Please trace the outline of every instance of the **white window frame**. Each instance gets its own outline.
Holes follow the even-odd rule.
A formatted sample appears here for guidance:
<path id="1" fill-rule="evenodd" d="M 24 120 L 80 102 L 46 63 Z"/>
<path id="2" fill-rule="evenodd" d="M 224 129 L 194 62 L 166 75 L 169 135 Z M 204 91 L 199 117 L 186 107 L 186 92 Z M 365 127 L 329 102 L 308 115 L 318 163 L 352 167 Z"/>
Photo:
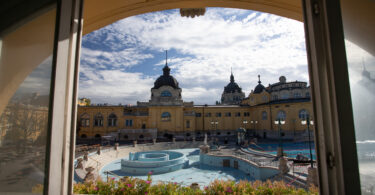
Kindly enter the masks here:
<path id="1" fill-rule="evenodd" d="M 317 159 L 319 166 L 319 186 L 321 194 L 361 194 L 355 139 L 354 123 L 353 118 L 346 56 L 340 4 L 340 0 L 303 0 L 302 8 L 304 15 L 309 74 L 311 85 L 311 96 L 313 104 L 315 124 L 314 133 L 316 143 Z M 49 144 L 47 150 L 47 180 L 44 187 L 46 194 L 71 194 L 73 177 L 76 120 L 77 106 L 77 91 L 79 67 L 79 57 L 82 27 L 82 11 L 83 5 L 82 0 L 65 0 L 58 2 L 55 44 L 53 56 L 53 71 L 51 112 L 50 123 Z"/>
<path id="2" fill-rule="evenodd" d="M 320 194 L 361 194 L 356 145 L 353 116 L 350 91 L 348 68 L 346 57 L 344 37 L 340 4 L 340 0 L 304 0 L 302 5 L 304 17 L 306 44 L 306 48 L 308 55 L 308 62 L 309 76 L 311 83 L 311 96 L 313 104 L 315 124 L 314 133 L 317 154 Z"/>

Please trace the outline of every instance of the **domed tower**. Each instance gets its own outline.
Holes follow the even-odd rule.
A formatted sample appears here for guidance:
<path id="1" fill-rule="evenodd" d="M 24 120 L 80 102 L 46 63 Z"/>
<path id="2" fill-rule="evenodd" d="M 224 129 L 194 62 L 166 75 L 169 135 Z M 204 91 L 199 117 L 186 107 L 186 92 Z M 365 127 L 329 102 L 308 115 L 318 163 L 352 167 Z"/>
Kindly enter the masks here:
<path id="1" fill-rule="evenodd" d="M 167 52 L 166 55 L 166 63 L 163 69 L 163 75 L 159 76 L 159 78 L 154 82 L 154 86 L 151 90 L 151 100 L 149 101 L 150 105 L 182 105 L 183 101 L 181 95 L 182 90 L 181 89 L 177 81 L 174 77 L 170 75 L 170 69 L 167 63 Z"/>
<path id="2" fill-rule="evenodd" d="M 242 92 L 242 88 L 240 88 L 238 84 L 234 81 L 234 77 L 232 72 L 231 71 L 230 82 L 226 87 L 225 85 L 224 90 L 222 94 L 221 101 L 222 104 L 227 104 L 231 105 L 240 104 L 241 100 L 245 98 L 245 94 Z"/>
<path id="3" fill-rule="evenodd" d="M 261 83 L 260 79 L 260 75 L 258 75 L 258 84 L 255 88 L 253 92 L 255 94 L 259 94 L 265 90 L 265 88 Z"/>
<path id="4" fill-rule="evenodd" d="M 269 100 L 269 94 L 267 88 L 266 88 L 261 84 L 260 75 L 258 75 L 258 83 L 252 91 L 251 89 L 251 91 L 248 98 L 245 102 L 249 103 L 248 104 L 248 105 L 253 106 L 262 103 L 267 103 Z"/>

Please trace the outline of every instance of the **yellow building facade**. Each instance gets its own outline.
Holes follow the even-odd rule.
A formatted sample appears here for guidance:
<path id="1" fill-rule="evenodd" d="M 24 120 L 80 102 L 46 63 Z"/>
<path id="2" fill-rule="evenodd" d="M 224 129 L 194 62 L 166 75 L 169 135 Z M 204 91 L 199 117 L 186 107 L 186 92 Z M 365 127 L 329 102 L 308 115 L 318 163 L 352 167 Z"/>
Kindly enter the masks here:
<path id="1" fill-rule="evenodd" d="M 224 89 L 223 95 L 227 98 L 226 103 L 214 105 L 196 105 L 192 102 L 183 102 L 181 95 L 181 89 L 176 79 L 169 74 L 170 70 L 167 63 L 163 69 L 163 74 L 155 81 L 154 86 L 151 90 L 151 98 L 149 102 L 137 102 L 137 106 L 122 106 L 100 105 L 78 106 L 77 131 L 79 138 L 92 138 L 110 135 L 119 140 L 147 140 L 157 138 L 150 135 L 147 130 L 156 130 L 158 138 L 177 138 L 190 139 L 204 136 L 204 134 L 220 137 L 234 136 L 239 127 L 245 128 L 250 136 L 273 139 L 278 138 L 280 128 L 284 139 L 293 139 L 306 135 L 306 127 L 300 123 L 308 115 L 312 115 L 312 104 L 310 100 L 310 89 L 305 82 L 296 81 L 292 82 L 286 82 L 286 78 L 282 76 L 277 83 L 264 87 L 259 80 L 258 84 L 247 97 L 238 102 L 238 98 L 232 98 L 231 93 L 236 97 L 241 90 L 235 82 L 232 73 L 230 82 Z M 280 126 L 274 123 L 280 118 L 286 123 Z M 128 130 L 127 136 L 118 132 Z M 138 134 L 135 137 L 129 134 Z M 231 99 L 235 102 L 228 103 Z"/>

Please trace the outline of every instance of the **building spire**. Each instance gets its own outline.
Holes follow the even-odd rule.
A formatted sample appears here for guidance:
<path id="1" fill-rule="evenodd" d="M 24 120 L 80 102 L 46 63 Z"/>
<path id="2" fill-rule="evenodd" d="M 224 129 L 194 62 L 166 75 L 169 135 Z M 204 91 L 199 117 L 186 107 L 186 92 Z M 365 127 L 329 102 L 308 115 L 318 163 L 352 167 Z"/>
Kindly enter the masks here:
<path id="1" fill-rule="evenodd" d="M 232 66 L 231 68 L 231 72 L 230 81 L 232 84 L 234 82 L 234 78 L 232 70 Z"/>
<path id="2" fill-rule="evenodd" d="M 163 75 L 165 76 L 169 76 L 170 74 L 170 68 L 168 67 L 167 60 L 167 49 L 166 51 L 166 63 L 164 68 L 163 69 Z"/>
<path id="3" fill-rule="evenodd" d="M 167 56 L 167 50 L 165 51 L 166 53 L 166 67 L 167 65 L 167 58 L 168 54 Z"/>
<path id="4" fill-rule="evenodd" d="M 261 84 L 260 77 L 260 75 L 258 75 L 258 83 Z"/>

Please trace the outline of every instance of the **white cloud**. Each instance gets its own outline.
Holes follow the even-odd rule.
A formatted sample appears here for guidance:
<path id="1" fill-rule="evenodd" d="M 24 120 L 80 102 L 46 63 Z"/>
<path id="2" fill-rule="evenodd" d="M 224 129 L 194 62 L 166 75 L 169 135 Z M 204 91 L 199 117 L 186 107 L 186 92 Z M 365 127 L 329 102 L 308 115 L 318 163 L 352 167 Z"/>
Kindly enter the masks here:
<path id="1" fill-rule="evenodd" d="M 170 14 L 168 18 L 161 14 L 149 14 L 146 20 L 142 20 L 140 16 L 133 17 L 116 23 L 116 27 L 121 31 L 138 36 L 142 44 L 152 49 L 159 50 L 167 48 L 172 48 L 184 54 L 192 55 L 201 60 L 195 64 L 203 69 L 209 66 L 214 66 L 227 76 L 228 66 L 232 66 L 242 70 L 248 68 L 249 64 L 255 73 L 257 68 L 266 68 L 269 70 L 279 70 L 285 68 L 294 68 L 302 64 L 307 65 L 306 54 L 304 47 L 304 38 L 303 23 L 269 14 L 262 13 L 255 17 L 253 13 L 249 12 L 253 20 L 235 21 L 225 19 L 219 15 L 221 9 L 214 9 L 214 12 L 207 11 L 205 16 L 192 19 L 180 17 L 177 12 Z M 192 66 L 190 62 L 187 68 L 183 66 L 186 64 L 180 64 L 185 70 Z M 128 27 L 135 22 L 137 23 L 136 28 Z"/>
<path id="2" fill-rule="evenodd" d="M 230 71 L 232 66 L 236 81 L 247 94 L 257 85 L 257 75 L 261 73 L 264 86 L 278 81 L 279 76 L 284 75 L 290 80 L 306 80 L 308 76 L 303 23 L 293 20 L 265 13 L 260 13 L 247 10 L 213 8 L 207 10 L 204 16 L 193 18 L 180 17 L 178 10 L 169 10 L 165 12 L 156 12 L 132 17 L 119 21 L 96 32 L 96 36 L 104 36 L 106 41 L 110 42 L 111 48 L 116 52 L 106 51 L 90 50 L 86 48 L 85 61 L 89 64 L 93 63 L 98 66 L 113 64 L 117 68 L 125 66 L 135 66 L 150 58 L 154 57 L 149 52 L 161 52 L 166 49 L 175 51 L 177 56 L 171 56 L 168 63 L 171 67 L 173 76 L 178 80 L 183 90 L 183 100 L 193 100 L 198 103 L 213 103 L 220 98 L 223 88 L 229 81 Z M 126 95 L 125 92 L 116 91 L 109 92 L 109 94 Z M 96 40 L 95 36 L 86 41 L 100 42 L 104 40 Z M 160 58 L 160 62 L 153 65 L 165 65 L 165 60 Z M 130 49 L 123 49 L 123 45 L 134 46 Z M 144 90 L 149 94 L 150 88 Z M 142 81 L 142 75 L 138 81 Z M 149 82 L 150 78 L 144 78 Z M 96 77 L 92 76 L 93 79 L 99 79 Z M 138 100 L 143 99 L 139 96 Z"/>
<path id="3" fill-rule="evenodd" d="M 153 84 L 155 78 L 148 77 L 144 77 L 142 73 L 132 73 L 124 72 L 117 70 L 96 70 L 90 67 L 86 66 L 81 66 L 81 74 L 85 74 L 84 75 L 86 79 L 80 81 L 80 85 L 79 90 L 80 96 L 88 97 L 92 99 L 94 103 L 109 103 L 113 104 L 122 103 L 131 103 L 133 104 L 137 101 L 148 101 L 150 94 L 150 90 Z"/>
<path id="4" fill-rule="evenodd" d="M 148 58 L 152 58 L 154 56 L 150 54 L 148 54 L 140 53 L 140 51 L 133 48 L 124 49 L 120 51 L 114 52 L 116 51 L 110 51 L 94 50 L 87 48 L 82 47 L 82 50 L 81 63 L 85 64 L 89 64 L 96 67 L 101 68 L 111 67 L 114 68 L 120 68 L 132 66 L 138 64 L 144 60 Z"/>
<path id="5" fill-rule="evenodd" d="M 48 95 L 50 91 L 51 80 L 52 62 L 52 56 L 47 57 L 42 63 L 29 74 L 20 86 L 16 93 L 18 94 L 37 93 L 41 95 Z"/>

